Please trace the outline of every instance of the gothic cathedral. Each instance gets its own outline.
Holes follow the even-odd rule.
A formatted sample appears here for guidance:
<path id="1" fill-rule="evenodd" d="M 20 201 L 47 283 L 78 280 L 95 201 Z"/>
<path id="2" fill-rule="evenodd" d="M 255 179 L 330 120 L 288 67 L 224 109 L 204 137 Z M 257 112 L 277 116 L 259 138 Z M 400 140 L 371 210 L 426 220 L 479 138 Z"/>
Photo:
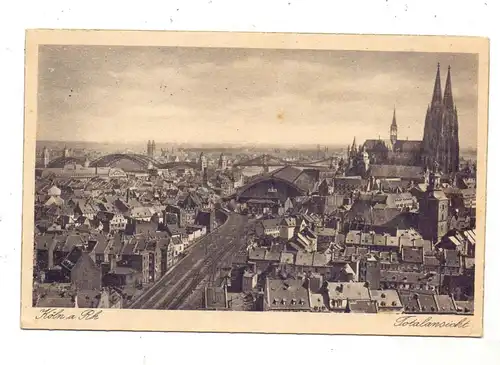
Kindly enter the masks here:
<path id="1" fill-rule="evenodd" d="M 459 148 L 458 125 L 458 117 L 452 94 L 451 71 L 449 66 L 443 97 L 442 95 L 439 63 L 438 65 L 433 94 L 431 103 L 428 107 L 425 120 L 424 134 L 422 150 L 423 165 L 428 168 L 437 163 L 442 172 L 448 174 L 458 172 L 459 168 Z"/>

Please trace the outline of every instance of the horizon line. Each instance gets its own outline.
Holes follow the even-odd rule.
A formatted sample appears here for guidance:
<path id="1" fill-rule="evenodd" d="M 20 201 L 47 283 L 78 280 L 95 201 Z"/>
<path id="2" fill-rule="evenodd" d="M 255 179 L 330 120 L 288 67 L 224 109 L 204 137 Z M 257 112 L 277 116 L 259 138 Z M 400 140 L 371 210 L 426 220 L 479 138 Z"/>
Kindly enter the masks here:
<path id="1" fill-rule="evenodd" d="M 36 143 L 50 142 L 51 143 L 69 143 L 110 144 L 147 144 L 148 141 L 153 141 L 157 144 L 193 145 L 210 145 L 216 147 L 261 147 L 268 147 L 272 146 L 277 147 L 282 147 L 293 148 L 293 146 L 308 146 L 337 147 L 344 147 L 351 144 L 352 140 L 346 143 L 334 143 L 304 142 L 296 142 L 288 144 L 272 143 L 265 143 L 257 144 L 259 143 L 231 142 L 187 142 L 165 141 L 159 141 L 152 139 L 151 140 L 126 142 L 114 141 L 109 142 L 107 141 L 72 140 L 61 140 L 37 139 Z M 460 150 L 477 150 L 477 147 L 461 147 Z"/>

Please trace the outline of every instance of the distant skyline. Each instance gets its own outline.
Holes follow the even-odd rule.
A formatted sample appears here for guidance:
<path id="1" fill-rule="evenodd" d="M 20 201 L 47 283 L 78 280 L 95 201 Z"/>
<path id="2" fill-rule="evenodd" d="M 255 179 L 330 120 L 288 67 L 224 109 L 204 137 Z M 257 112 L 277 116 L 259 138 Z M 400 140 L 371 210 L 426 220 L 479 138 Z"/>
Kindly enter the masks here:
<path id="1" fill-rule="evenodd" d="M 441 83 L 444 87 L 447 66 L 451 65 L 454 100 L 458 110 L 461 149 L 477 148 L 477 56 L 472 54 L 289 50 L 79 46 L 40 46 L 37 139 L 55 141 L 84 141 L 118 143 L 145 143 L 152 138 L 158 143 L 217 144 L 316 145 L 345 146 L 356 136 L 358 144 L 369 138 L 388 138 L 393 111 L 395 106 L 399 139 L 422 140 L 425 112 L 431 99 L 437 63 L 441 64 Z"/>

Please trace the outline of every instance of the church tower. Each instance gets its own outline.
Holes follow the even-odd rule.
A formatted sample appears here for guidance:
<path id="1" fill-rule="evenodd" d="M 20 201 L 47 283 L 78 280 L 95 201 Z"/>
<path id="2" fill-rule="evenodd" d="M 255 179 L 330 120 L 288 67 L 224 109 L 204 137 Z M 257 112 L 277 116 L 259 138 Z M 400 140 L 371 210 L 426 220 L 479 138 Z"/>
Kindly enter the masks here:
<path id="1" fill-rule="evenodd" d="M 147 147 L 147 156 L 150 157 L 151 155 L 152 144 L 150 140 L 148 140 Z"/>
<path id="2" fill-rule="evenodd" d="M 227 158 L 222 152 L 219 159 L 219 163 L 218 165 L 219 169 L 223 171 L 227 169 Z"/>
<path id="3" fill-rule="evenodd" d="M 153 158 L 155 157 L 156 153 L 156 145 L 154 139 L 151 143 L 151 153 L 150 157 Z"/>
<path id="4" fill-rule="evenodd" d="M 397 140 L 397 130 L 396 115 L 396 111 L 395 107 L 394 107 L 392 123 L 390 127 L 390 139 L 392 146 L 394 146 Z"/>
<path id="5" fill-rule="evenodd" d="M 198 163 L 199 165 L 199 167 L 202 173 L 204 174 L 207 168 L 207 159 L 203 152 L 201 152 Z"/>
<path id="6" fill-rule="evenodd" d="M 363 147 L 363 150 L 361 156 L 362 156 L 362 160 L 365 174 L 367 171 L 368 173 L 370 162 L 370 160 L 368 152 L 367 152 L 365 147 Z"/>
<path id="7" fill-rule="evenodd" d="M 65 158 L 70 157 L 70 152 L 68 148 L 67 147 L 66 145 L 63 150 L 63 157 Z"/>
<path id="8" fill-rule="evenodd" d="M 350 151 L 351 156 L 349 157 L 356 157 L 356 156 L 358 152 L 356 141 L 356 137 L 354 137 L 352 145 Z"/>
<path id="9" fill-rule="evenodd" d="M 440 173 L 437 171 L 438 163 L 436 163 L 434 168 L 429 174 L 429 181 L 426 193 L 419 199 L 419 230 L 425 240 L 429 240 L 434 243 L 440 240 L 448 231 L 448 208 L 449 202 L 447 197 L 441 189 L 440 177 Z"/>
<path id="10" fill-rule="evenodd" d="M 458 125 L 458 115 L 454 103 L 452 94 L 451 69 L 449 66 L 443 97 L 441 89 L 440 65 L 438 64 L 432 99 L 426 113 L 423 142 L 422 159 L 424 166 L 431 168 L 437 162 L 444 173 L 448 174 L 457 172 L 459 168 L 459 148 Z"/>
<path id="11" fill-rule="evenodd" d="M 439 149 L 441 156 L 441 166 L 443 166 L 444 171 L 448 173 L 456 173 L 459 169 L 459 148 L 458 125 L 458 119 L 457 110 L 453 100 L 452 91 L 451 72 L 451 68 L 449 65 L 443 98 L 443 121 L 442 125 L 443 129 L 442 133 L 444 137 L 441 141 L 442 143 Z"/>
<path id="12" fill-rule="evenodd" d="M 47 167 L 50 161 L 50 153 L 46 146 L 45 148 L 44 146 L 43 151 L 43 163 L 44 167 Z"/>

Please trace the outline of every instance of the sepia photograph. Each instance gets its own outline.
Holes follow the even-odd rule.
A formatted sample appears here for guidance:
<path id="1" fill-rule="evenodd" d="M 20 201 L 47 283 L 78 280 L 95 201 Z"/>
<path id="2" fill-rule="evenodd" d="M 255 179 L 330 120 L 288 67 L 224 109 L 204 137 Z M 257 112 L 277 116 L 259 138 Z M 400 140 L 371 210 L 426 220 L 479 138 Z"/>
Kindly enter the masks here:
<path id="1" fill-rule="evenodd" d="M 64 31 L 27 31 L 23 227 L 22 328 L 228 332 L 323 333 L 471 336 L 482 336 L 488 80 L 488 40 L 480 38 L 452 37 L 173 32 Z"/>

